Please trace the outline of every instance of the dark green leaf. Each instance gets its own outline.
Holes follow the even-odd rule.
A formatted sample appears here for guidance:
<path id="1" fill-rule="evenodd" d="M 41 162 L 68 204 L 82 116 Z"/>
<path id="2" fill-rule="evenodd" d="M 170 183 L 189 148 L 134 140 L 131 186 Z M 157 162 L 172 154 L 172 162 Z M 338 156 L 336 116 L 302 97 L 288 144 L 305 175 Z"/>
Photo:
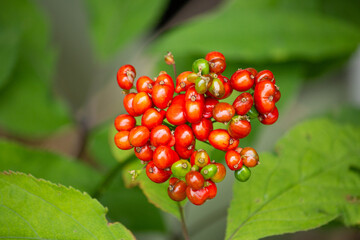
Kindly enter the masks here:
<path id="1" fill-rule="evenodd" d="M 346 225 L 360 224 L 360 206 L 359 195 L 360 176 L 356 169 L 360 169 L 360 128 L 347 125 L 340 125 L 325 119 L 308 121 L 299 125 L 278 142 L 276 149 L 277 154 L 260 154 L 261 165 L 253 169 L 251 179 L 245 183 L 235 182 L 234 187 L 234 196 L 229 211 L 226 239 L 256 239 L 268 236 L 310 229 L 323 225 L 336 218 L 341 218 Z"/>
<path id="2" fill-rule="evenodd" d="M 56 185 L 44 180 L 39 180 L 31 176 L 20 173 L 5 172 L 0 174 L 0 193 L 1 197 L 0 202 L 0 238 L 9 239 L 135 239 L 129 230 L 119 223 L 111 224 L 107 222 L 105 215 L 107 211 L 100 203 L 93 199 L 88 195 L 72 188 L 67 188 L 61 185 Z"/>

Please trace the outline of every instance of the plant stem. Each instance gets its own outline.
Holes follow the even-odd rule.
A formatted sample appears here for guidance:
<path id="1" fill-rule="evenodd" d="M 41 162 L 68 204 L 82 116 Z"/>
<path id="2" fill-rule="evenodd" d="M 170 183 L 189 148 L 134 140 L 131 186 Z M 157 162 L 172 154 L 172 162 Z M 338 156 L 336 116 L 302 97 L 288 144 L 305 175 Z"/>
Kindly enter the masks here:
<path id="1" fill-rule="evenodd" d="M 181 218 L 182 230 L 184 237 L 185 240 L 189 240 L 190 239 L 189 236 L 188 231 L 186 225 L 184 214 L 183 208 L 179 202 L 178 201 L 178 205 Z"/>
<path id="2" fill-rule="evenodd" d="M 166 125 L 168 127 L 172 130 L 175 130 L 176 127 L 173 125 L 164 121 L 163 122 L 162 124 Z"/>
<path id="3" fill-rule="evenodd" d="M 121 170 L 123 167 L 124 166 L 133 159 L 135 155 L 129 155 L 124 161 L 120 162 L 117 163 L 114 167 L 109 170 L 103 179 L 100 183 L 96 188 L 93 193 L 94 194 L 91 194 L 93 198 L 99 198 L 112 182 L 116 176 L 119 170 Z"/>
<path id="4" fill-rule="evenodd" d="M 175 63 L 171 65 L 173 65 L 174 77 L 175 80 L 177 77 L 176 68 L 176 64 Z"/>

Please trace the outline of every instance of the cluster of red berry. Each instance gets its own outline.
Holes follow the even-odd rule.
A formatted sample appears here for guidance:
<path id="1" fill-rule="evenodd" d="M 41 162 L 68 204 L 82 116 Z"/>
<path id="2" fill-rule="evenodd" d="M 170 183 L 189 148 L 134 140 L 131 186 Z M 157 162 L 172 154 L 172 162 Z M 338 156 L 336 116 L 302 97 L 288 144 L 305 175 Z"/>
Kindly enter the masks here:
<path id="1" fill-rule="evenodd" d="M 258 72 L 254 68 L 239 69 L 231 76 L 230 80 L 222 74 L 226 67 L 225 56 L 219 52 L 209 52 L 205 58 L 194 61 L 192 70 L 181 73 L 176 79 L 176 86 L 171 76 L 164 72 L 160 72 L 155 81 L 146 76 L 140 77 L 136 82 L 137 93 L 131 93 L 136 75 L 135 67 L 126 64 L 120 68 L 117 74 L 117 80 L 120 87 L 127 93 L 124 99 L 124 106 L 128 114 L 119 115 L 115 120 L 115 126 L 118 132 L 115 136 L 115 143 L 118 148 L 125 150 L 134 148 L 135 154 L 146 166 L 146 173 L 150 180 L 156 183 L 163 183 L 169 179 L 168 196 L 175 201 L 182 201 L 187 197 L 193 204 L 201 205 L 208 199 L 214 198 L 217 193 L 216 183 L 222 181 L 226 174 L 226 168 L 222 163 L 213 161 L 205 150 L 195 148 L 196 139 L 212 145 L 215 148 L 226 152 L 225 161 L 230 170 L 235 171 L 235 178 L 240 181 L 247 181 L 252 173 L 249 168 L 257 166 L 260 157 L 252 147 L 239 148 L 239 139 L 246 137 L 251 131 L 250 120 L 258 118 L 262 124 L 272 124 L 278 119 L 278 111 L 275 104 L 280 98 L 280 92 L 275 84 L 275 80 L 271 71 L 265 70 Z M 230 97 L 234 89 L 242 93 L 236 98 L 232 105 L 218 100 Z M 213 122 L 220 122 L 228 125 L 227 129 L 213 129 Z M 166 63 L 175 65 L 174 57 L 169 53 L 165 58 Z M 141 116 L 141 125 L 137 127 L 135 117 Z"/>

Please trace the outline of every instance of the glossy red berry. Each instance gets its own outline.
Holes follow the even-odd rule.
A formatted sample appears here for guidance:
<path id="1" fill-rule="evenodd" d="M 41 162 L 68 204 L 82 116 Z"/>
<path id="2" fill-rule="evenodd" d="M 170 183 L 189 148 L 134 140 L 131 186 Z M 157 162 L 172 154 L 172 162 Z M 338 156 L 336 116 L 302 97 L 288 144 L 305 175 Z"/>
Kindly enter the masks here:
<path id="1" fill-rule="evenodd" d="M 133 85 L 134 80 L 136 76 L 136 72 L 134 67 L 131 65 L 125 65 L 121 67 L 120 68 L 117 73 L 117 80 L 118 84 L 122 89 L 127 90 L 131 89 Z"/>
<path id="2" fill-rule="evenodd" d="M 234 150 L 238 147 L 239 143 L 239 139 L 233 138 L 230 136 L 231 137 L 229 141 L 229 145 L 225 151 Z"/>
<path id="3" fill-rule="evenodd" d="M 275 106 L 273 110 L 269 113 L 265 114 L 260 114 L 258 117 L 259 121 L 263 124 L 268 125 L 274 124 L 277 120 L 279 116 L 279 113 L 277 107 Z"/>
<path id="4" fill-rule="evenodd" d="M 215 58 L 213 59 L 209 61 L 208 61 L 210 68 L 210 72 L 217 73 L 215 74 L 220 74 L 224 72 L 226 68 L 226 63 L 224 59 L 220 58 Z"/>
<path id="5" fill-rule="evenodd" d="M 160 146 L 156 148 L 153 154 L 153 161 L 156 166 L 161 169 L 171 168 L 172 164 L 179 160 L 179 158 L 175 151 L 170 148 L 171 147 L 165 146 Z"/>
<path id="6" fill-rule="evenodd" d="M 117 133 L 114 138 L 114 141 L 116 145 L 119 149 L 126 150 L 131 149 L 132 147 L 129 141 L 129 131 L 121 131 Z"/>
<path id="7" fill-rule="evenodd" d="M 189 146 L 183 147 L 185 146 L 180 146 L 179 144 L 175 143 L 174 148 L 176 152 L 182 159 L 186 159 L 190 158 L 193 153 L 195 150 L 195 139 Z"/>
<path id="8" fill-rule="evenodd" d="M 151 161 L 153 158 L 153 151 L 150 145 L 148 144 L 145 145 L 141 147 L 135 147 L 134 150 L 135 154 L 137 158 L 143 161 Z"/>
<path id="9" fill-rule="evenodd" d="M 185 199 L 186 197 L 186 190 L 187 186 L 185 182 L 176 178 L 172 178 L 169 180 L 168 194 L 171 199 L 175 201 L 181 201 Z M 175 181 L 173 179 L 177 180 Z"/>
<path id="10" fill-rule="evenodd" d="M 270 81 L 275 84 L 275 80 L 274 76 L 272 72 L 268 70 L 263 70 L 258 73 L 257 74 L 255 77 L 255 83 L 257 84 L 262 81 L 266 80 Z"/>
<path id="11" fill-rule="evenodd" d="M 225 56 L 221 53 L 216 51 L 211 51 L 213 52 L 209 52 L 205 57 L 206 60 L 209 61 L 214 60 L 212 59 L 220 58 L 224 60 L 225 60 Z"/>
<path id="12" fill-rule="evenodd" d="M 177 126 L 175 130 L 174 135 L 176 142 L 177 145 L 181 146 L 186 147 L 192 144 L 195 140 L 194 134 L 193 133 L 191 127 L 185 124 L 179 126 Z"/>
<path id="13" fill-rule="evenodd" d="M 275 85 L 276 91 L 275 89 L 274 99 L 275 103 L 279 101 L 281 97 L 281 93 L 278 87 Z"/>
<path id="14" fill-rule="evenodd" d="M 202 118 L 204 110 L 204 102 L 202 101 L 196 101 L 189 100 L 185 101 L 185 114 L 186 120 L 190 123 L 195 123 L 199 122 Z"/>
<path id="15" fill-rule="evenodd" d="M 207 141 L 210 133 L 213 129 L 213 125 L 211 120 L 204 118 L 203 117 L 200 122 L 192 124 L 192 129 L 194 134 L 196 138 L 197 139 L 201 141 Z"/>
<path id="16" fill-rule="evenodd" d="M 189 201 L 195 205 L 201 205 L 207 200 L 209 195 L 207 190 L 204 188 L 203 188 L 196 190 L 188 186 L 186 190 L 186 194 Z"/>
<path id="17" fill-rule="evenodd" d="M 231 77 L 230 81 L 233 88 L 234 89 L 238 91 L 246 91 L 250 89 L 254 84 L 254 75 L 250 74 L 252 73 L 246 70 L 240 69 L 241 70 L 237 70 Z"/>
<path id="18" fill-rule="evenodd" d="M 157 77 L 155 82 L 154 85 L 155 86 L 159 85 L 164 86 L 164 85 L 170 87 L 173 91 L 174 89 L 174 84 L 173 80 L 170 75 L 169 75 L 165 73 L 159 73 L 161 74 Z"/>
<path id="19" fill-rule="evenodd" d="M 208 199 L 212 199 L 216 197 L 217 193 L 217 187 L 215 183 L 214 182 L 210 180 L 206 180 L 205 185 L 205 189 L 207 190 L 208 194 Z"/>
<path id="20" fill-rule="evenodd" d="M 220 103 L 216 104 L 213 110 L 213 115 L 214 119 L 218 122 L 229 122 L 235 114 L 235 110 L 233 106 L 228 103 L 224 102 L 218 102 Z"/>
<path id="21" fill-rule="evenodd" d="M 177 95 L 173 100 L 170 106 L 167 110 L 166 113 L 166 117 L 169 123 L 173 124 L 174 125 L 181 125 L 186 123 L 187 122 L 185 114 L 185 95 L 183 94 L 179 94 L 181 95 Z"/>
<path id="22" fill-rule="evenodd" d="M 139 116 L 140 115 L 136 113 L 133 107 L 133 101 L 136 95 L 135 93 L 130 93 L 128 94 L 127 94 L 124 98 L 123 102 L 125 110 L 132 116 L 137 117 L 135 116 Z"/>
<path id="23" fill-rule="evenodd" d="M 178 76 L 176 80 L 176 85 L 175 92 L 177 93 L 181 93 L 179 92 L 185 91 L 192 85 L 194 85 L 194 83 L 189 82 L 187 78 L 188 75 L 192 73 L 191 71 L 186 71 L 178 75 Z"/>
<path id="24" fill-rule="evenodd" d="M 264 80 L 256 84 L 254 94 L 254 100 L 256 109 L 259 113 L 264 114 L 269 113 L 274 109 L 275 105 L 274 97 L 276 89 L 274 84 L 268 80 Z"/>
<path id="25" fill-rule="evenodd" d="M 227 131 L 223 129 L 216 129 L 211 132 L 209 136 L 209 143 L 215 148 L 219 150 L 226 151 L 230 144 L 230 141 L 231 137 Z"/>
<path id="26" fill-rule="evenodd" d="M 233 90 L 232 86 L 231 85 L 230 81 L 227 77 L 220 75 L 217 77 L 222 81 L 224 88 L 225 93 L 223 97 L 219 98 L 222 99 L 224 99 L 228 97 L 232 94 Z"/>
<path id="27" fill-rule="evenodd" d="M 136 94 L 133 100 L 133 108 L 136 114 L 141 115 L 147 110 L 152 107 L 152 101 L 148 94 L 144 92 L 140 92 Z"/>
<path id="28" fill-rule="evenodd" d="M 172 135 L 170 130 L 169 127 L 168 127 L 164 125 L 160 125 L 158 126 L 157 126 L 153 129 L 152 130 L 150 134 L 150 143 L 155 147 L 157 147 L 161 145 L 167 145 L 171 142 L 172 138 Z"/>
<path id="29" fill-rule="evenodd" d="M 201 173 L 196 171 L 191 171 L 186 174 L 185 178 L 187 185 L 196 190 L 201 189 L 204 185 L 205 180 Z"/>
<path id="30" fill-rule="evenodd" d="M 219 101 L 215 99 L 210 97 L 206 97 L 205 99 L 205 103 L 203 115 L 204 118 L 210 118 L 214 115 L 212 113 L 215 106 Z"/>
<path id="31" fill-rule="evenodd" d="M 170 105 L 170 101 L 172 100 L 174 92 L 174 89 L 166 85 L 162 85 L 158 84 L 153 87 L 152 98 L 153 102 L 155 106 L 161 109 L 165 109 L 166 108 Z"/>
<path id="32" fill-rule="evenodd" d="M 129 141 L 132 146 L 137 147 L 141 147 L 145 145 L 148 141 L 150 136 L 150 132 L 148 128 L 144 126 L 137 126 L 130 131 L 129 136 Z"/>
<path id="33" fill-rule="evenodd" d="M 161 169 L 156 166 L 155 165 L 153 161 L 151 161 L 147 164 L 146 169 L 146 173 L 149 179 L 154 182 L 157 183 L 162 183 L 166 181 L 170 178 L 171 174 L 171 172 L 172 171 L 168 170 Z"/>
<path id="34" fill-rule="evenodd" d="M 243 164 L 240 154 L 236 151 L 232 150 L 226 152 L 225 159 L 226 163 L 229 168 L 229 169 L 233 170 L 237 170 L 241 168 Z"/>
<path id="35" fill-rule="evenodd" d="M 115 128 L 119 131 L 129 131 L 136 126 L 136 121 L 134 117 L 130 115 L 126 114 L 121 114 L 116 117 L 114 122 Z"/>
<path id="36" fill-rule="evenodd" d="M 142 92 L 149 93 L 147 94 L 152 94 L 153 84 L 154 86 L 154 81 L 150 78 L 146 76 L 142 76 L 137 80 L 136 84 L 136 88 L 139 93 Z"/>
<path id="37" fill-rule="evenodd" d="M 231 121 L 228 127 L 228 131 L 231 137 L 238 139 L 244 138 L 249 135 L 249 134 L 251 131 L 251 125 L 249 121 L 241 116 L 235 116 Z"/>
<path id="38" fill-rule="evenodd" d="M 257 71 L 256 69 L 252 68 L 246 68 L 245 70 L 249 71 L 253 76 L 256 76 L 258 72 Z"/>
<path id="39" fill-rule="evenodd" d="M 254 167 L 258 164 L 259 160 L 259 157 L 255 149 L 250 147 L 244 147 L 240 153 L 240 156 L 242 161 L 245 166 L 250 167 Z"/>
<path id="40" fill-rule="evenodd" d="M 166 114 L 164 110 L 157 109 L 153 108 L 148 108 L 150 109 L 146 110 L 142 117 L 141 122 L 141 124 L 151 130 L 157 126 L 161 125 L 163 121 L 165 114 Z"/>
<path id="41" fill-rule="evenodd" d="M 252 96 L 250 93 L 246 92 L 244 92 L 237 97 L 233 103 L 233 106 L 236 112 L 236 114 L 240 115 L 244 115 L 247 114 L 253 105 L 254 101 Z"/>

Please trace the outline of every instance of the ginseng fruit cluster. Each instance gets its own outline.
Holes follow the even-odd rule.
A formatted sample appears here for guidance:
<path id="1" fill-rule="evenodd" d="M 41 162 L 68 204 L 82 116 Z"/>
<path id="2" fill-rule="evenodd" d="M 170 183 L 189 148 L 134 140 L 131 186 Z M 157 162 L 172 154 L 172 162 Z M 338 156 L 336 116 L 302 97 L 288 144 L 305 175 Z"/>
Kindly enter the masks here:
<path id="1" fill-rule="evenodd" d="M 219 52 L 209 52 L 204 59 L 197 59 L 192 66 L 192 71 L 186 71 L 177 76 L 175 85 L 171 76 L 162 71 L 154 80 L 146 76 L 142 76 L 136 80 L 136 92 L 131 92 L 136 75 L 135 67 L 126 64 L 120 68 L 117 74 L 117 80 L 120 87 L 127 93 L 123 101 L 127 114 L 119 115 L 115 120 L 115 126 L 118 131 L 115 137 L 115 143 L 118 148 L 125 150 L 134 148 L 135 155 L 145 164 L 146 173 L 149 179 L 156 183 L 169 182 L 168 193 L 169 197 L 175 201 L 182 201 L 187 197 L 194 205 L 201 205 L 208 199 L 214 198 L 217 193 L 217 183 L 223 180 L 226 174 L 226 167 L 217 159 L 212 161 L 206 150 L 196 149 L 196 140 L 205 142 L 217 149 L 226 152 L 225 161 L 228 168 L 233 171 L 236 179 L 243 182 L 248 180 L 251 174 L 250 168 L 255 167 L 259 162 L 259 157 L 255 149 L 249 147 L 239 148 L 239 139 L 245 138 L 251 132 L 251 121 L 259 121 L 265 125 L 273 124 L 278 118 L 279 114 L 275 104 L 280 98 L 280 92 L 275 83 L 275 79 L 271 71 L 265 70 L 258 72 L 253 68 L 240 69 L 233 73 L 230 79 L 222 75 L 226 67 L 225 56 Z M 232 104 L 220 101 L 232 95 L 233 90 L 238 91 L 239 95 Z M 228 129 L 213 129 L 213 122 L 224 123 Z M 173 57 L 170 53 L 164 58 L 167 64 L 176 64 Z M 137 127 L 135 117 L 141 117 L 141 125 Z"/>

